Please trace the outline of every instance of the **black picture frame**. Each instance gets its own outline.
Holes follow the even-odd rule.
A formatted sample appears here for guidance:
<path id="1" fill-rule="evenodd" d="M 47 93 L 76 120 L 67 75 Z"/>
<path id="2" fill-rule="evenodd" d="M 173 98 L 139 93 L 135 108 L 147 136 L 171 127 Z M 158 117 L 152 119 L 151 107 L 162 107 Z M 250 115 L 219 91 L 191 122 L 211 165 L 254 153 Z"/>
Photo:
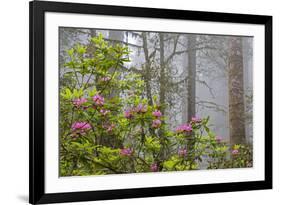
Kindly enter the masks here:
<path id="1" fill-rule="evenodd" d="M 36 204 L 82 201 L 101 200 L 144 197 L 192 194 L 222 192 L 268 189 L 272 188 L 272 16 L 238 14 L 207 12 L 146 8 L 85 4 L 54 2 L 38 1 L 34 1 L 29 4 L 30 20 L 29 40 L 30 44 L 30 106 L 30 138 L 29 149 L 30 153 L 29 178 L 29 203 Z M 265 180 L 261 181 L 255 181 L 228 183 L 186 185 L 162 187 L 127 189 L 99 191 L 86 191 L 66 193 L 45 193 L 45 163 L 44 156 L 45 150 L 44 143 L 45 91 L 44 68 L 45 59 L 44 56 L 45 25 L 44 16 L 46 12 L 54 12 L 84 14 L 92 14 L 118 16 L 145 17 L 155 18 L 172 19 L 191 20 L 215 22 L 239 23 L 248 24 L 257 24 L 265 26 L 265 111 Z"/>

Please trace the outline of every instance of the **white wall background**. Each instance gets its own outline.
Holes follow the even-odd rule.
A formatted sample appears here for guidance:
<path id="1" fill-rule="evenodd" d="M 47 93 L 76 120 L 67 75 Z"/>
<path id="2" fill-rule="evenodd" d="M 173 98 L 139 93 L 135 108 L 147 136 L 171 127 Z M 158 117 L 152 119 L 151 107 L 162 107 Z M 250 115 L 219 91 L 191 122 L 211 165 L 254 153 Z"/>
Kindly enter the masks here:
<path id="1" fill-rule="evenodd" d="M 0 204 L 10 205 L 27 204 L 28 196 L 28 107 L 28 85 L 28 48 L 29 44 L 28 33 L 28 0 L 17 0 L 11 1 L 7 0 L 0 3 L 0 21 L 1 25 L 0 38 L 0 142 Z M 281 199 L 281 185 L 280 178 L 281 174 L 280 163 L 281 161 L 280 156 L 281 134 L 279 129 L 281 120 L 281 94 L 280 90 L 281 86 L 281 62 L 280 58 L 281 52 L 281 7 L 278 0 L 257 0 L 253 1 L 237 0 L 226 1 L 224 0 L 193 0 L 189 1 L 183 0 L 106 0 L 72 0 L 72 2 L 81 2 L 101 4 L 164 8 L 225 12 L 245 13 L 273 15 L 274 28 L 273 43 L 273 59 L 274 74 L 273 78 L 274 96 L 274 190 L 211 194 L 150 198 L 92 202 L 80 203 L 78 204 L 106 204 L 110 205 L 149 204 L 194 204 L 198 205 L 205 204 L 212 205 L 229 204 L 227 205 L 248 204 L 277 204 Z"/>

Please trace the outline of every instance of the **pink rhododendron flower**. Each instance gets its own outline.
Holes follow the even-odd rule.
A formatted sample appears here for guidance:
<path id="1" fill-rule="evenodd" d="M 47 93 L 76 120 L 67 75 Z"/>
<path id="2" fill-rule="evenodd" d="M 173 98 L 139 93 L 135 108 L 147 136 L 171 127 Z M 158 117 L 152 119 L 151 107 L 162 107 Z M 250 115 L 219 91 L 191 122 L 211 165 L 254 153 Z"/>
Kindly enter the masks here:
<path id="1" fill-rule="evenodd" d="M 232 151 L 232 155 L 236 155 L 239 154 L 239 150 L 235 149 L 233 150 Z"/>
<path id="2" fill-rule="evenodd" d="M 150 165 L 150 170 L 153 172 L 157 172 L 158 170 L 158 165 L 155 163 L 154 163 Z"/>
<path id="3" fill-rule="evenodd" d="M 202 120 L 198 117 L 195 116 L 191 118 L 191 122 L 194 123 L 200 123 Z"/>
<path id="4" fill-rule="evenodd" d="M 143 113 L 147 112 L 147 105 L 139 104 L 135 109 L 136 112 L 139 113 Z"/>
<path id="5" fill-rule="evenodd" d="M 181 157 L 183 157 L 187 155 L 187 150 L 185 149 L 179 149 L 178 151 L 178 155 Z"/>
<path id="6" fill-rule="evenodd" d="M 98 94 L 93 97 L 93 101 L 94 101 L 96 105 L 102 106 L 104 103 L 104 98 L 100 95 Z"/>
<path id="7" fill-rule="evenodd" d="M 125 118 L 130 119 L 133 117 L 133 111 L 131 109 L 127 109 L 126 111 L 125 109 L 124 116 Z"/>
<path id="8" fill-rule="evenodd" d="M 86 130 L 91 129 L 91 125 L 89 123 L 85 122 L 74 122 L 71 127 L 73 131 L 74 130 Z"/>
<path id="9" fill-rule="evenodd" d="M 100 112 L 102 115 L 106 115 L 111 112 L 110 111 L 110 110 L 101 109 Z"/>
<path id="10" fill-rule="evenodd" d="M 157 119 L 155 120 L 153 120 L 152 125 L 152 127 L 157 128 L 159 128 L 161 125 L 161 120 Z"/>
<path id="11" fill-rule="evenodd" d="M 157 110 L 156 109 L 153 113 L 152 111 L 152 115 L 156 117 L 161 117 L 162 115 L 161 111 Z"/>
<path id="12" fill-rule="evenodd" d="M 112 79 L 109 77 L 102 77 L 101 80 L 102 82 L 106 82 Z"/>
<path id="13" fill-rule="evenodd" d="M 104 127 L 104 130 L 105 128 L 107 132 L 111 132 L 115 127 L 115 124 L 111 124 L 109 125 L 102 126 Z"/>
<path id="14" fill-rule="evenodd" d="M 217 142 L 217 143 L 221 143 L 223 139 L 221 136 L 216 136 L 215 138 Z"/>
<path id="15" fill-rule="evenodd" d="M 87 102 L 87 99 L 83 97 L 79 98 L 73 100 L 73 105 L 77 107 L 79 107 L 83 104 Z"/>
<path id="16" fill-rule="evenodd" d="M 192 130 L 192 126 L 189 124 L 185 124 L 181 125 L 176 128 L 176 132 L 180 133 L 185 132 L 191 132 Z"/>
<path id="17" fill-rule="evenodd" d="M 125 156 L 131 156 L 133 152 L 131 148 L 124 148 L 120 150 L 120 155 Z"/>

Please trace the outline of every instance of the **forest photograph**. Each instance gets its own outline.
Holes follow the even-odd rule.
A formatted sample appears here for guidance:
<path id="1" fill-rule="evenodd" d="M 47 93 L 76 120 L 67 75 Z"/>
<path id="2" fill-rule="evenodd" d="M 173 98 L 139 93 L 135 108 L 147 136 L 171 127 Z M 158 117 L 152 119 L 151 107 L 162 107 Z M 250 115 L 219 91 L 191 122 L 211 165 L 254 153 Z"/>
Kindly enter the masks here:
<path id="1" fill-rule="evenodd" d="M 59 27 L 59 173 L 59 177 L 122 174 L 145 173 L 203 170 L 253 168 L 253 36 L 236 36 L 212 34 L 182 33 L 150 31 L 111 30 L 91 28 Z"/>

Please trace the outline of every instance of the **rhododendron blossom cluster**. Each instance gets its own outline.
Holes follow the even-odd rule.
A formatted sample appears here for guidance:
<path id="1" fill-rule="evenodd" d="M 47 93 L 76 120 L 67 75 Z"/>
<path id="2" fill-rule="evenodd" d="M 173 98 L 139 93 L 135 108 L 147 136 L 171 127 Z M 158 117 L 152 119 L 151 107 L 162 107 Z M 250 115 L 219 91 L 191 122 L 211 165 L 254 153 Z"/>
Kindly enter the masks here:
<path id="1" fill-rule="evenodd" d="M 79 107 L 83 104 L 87 102 L 87 99 L 83 97 L 79 98 L 73 100 L 73 105 L 77 107 Z"/>
<path id="2" fill-rule="evenodd" d="M 106 115 L 111 112 L 110 111 L 110 110 L 101 109 L 100 112 L 101 114 L 105 116 Z"/>
<path id="3" fill-rule="evenodd" d="M 104 128 L 107 132 L 111 132 L 115 127 L 115 124 L 108 124 L 103 126 Z"/>
<path id="4" fill-rule="evenodd" d="M 109 77 L 102 77 L 101 80 L 102 82 L 106 82 L 112 79 Z"/>
<path id="5" fill-rule="evenodd" d="M 147 112 L 147 105 L 140 104 L 136 106 L 138 107 L 135 108 L 135 112 L 139 113 L 143 113 Z"/>
<path id="6" fill-rule="evenodd" d="M 150 165 L 150 170 L 153 172 L 157 172 L 158 171 L 158 167 L 157 163 L 154 163 Z"/>
<path id="7" fill-rule="evenodd" d="M 131 156 L 133 152 L 134 151 L 130 148 L 124 148 L 120 150 L 120 155 L 125 156 Z"/>
<path id="8" fill-rule="evenodd" d="M 155 120 L 153 120 L 152 125 L 153 128 L 159 128 L 161 125 L 161 120 L 157 119 Z"/>
<path id="9" fill-rule="evenodd" d="M 131 109 L 127 109 L 124 113 L 124 117 L 129 119 L 133 117 L 133 110 Z"/>
<path id="10" fill-rule="evenodd" d="M 162 115 L 161 111 L 157 110 L 156 110 L 152 112 L 152 115 L 158 118 L 160 118 Z"/>
<path id="11" fill-rule="evenodd" d="M 235 155 L 239 154 L 239 150 L 237 149 L 233 149 L 232 152 L 233 155 Z"/>
<path id="12" fill-rule="evenodd" d="M 104 98 L 102 96 L 97 94 L 97 96 L 96 94 L 93 98 L 93 102 L 94 101 L 96 105 L 101 106 L 104 104 Z"/>
<path id="13" fill-rule="evenodd" d="M 200 123 L 201 121 L 202 120 L 198 117 L 195 116 L 191 118 L 191 123 Z"/>
<path id="14" fill-rule="evenodd" d="M 88 131 L 92 128 L 90 124 L 86 122 L 74 122 L 71 127 L 73 133 L 72 137 L 75 138 L 79 137 L 78 136 L 78 134 L 84 135 Z"/>
<path id="15" fill-rule="evenodd" d="M 220 136 L 216 136 L 216 138 L 215 138 L 218 143 L 221 143 L 223 140 L 224 139 Z"/>
<path id="16" fill-rule="evenodd" d="M 73 131 L 74 130 L 85 130 L 83 131 L 91 129 L 91 125 L 89 123 L 85 122 L 77 122 L 73 123 L 71 127 Z"/>
<path id="17" fill-rule="evenodd" d="M 183 157 L 187 155 L 187 149 L 181 148 L 183 149 L 179 149 L 178 151 L 178 155 L 181 157 Z"/>
<path id="18" fill-rule="evenodd" d="M 179 126 L 176 128 L 176 131 L 177 133 L 190 132 L 192 131 L 192 126 L 189 124 L 183 124 Z"/>

